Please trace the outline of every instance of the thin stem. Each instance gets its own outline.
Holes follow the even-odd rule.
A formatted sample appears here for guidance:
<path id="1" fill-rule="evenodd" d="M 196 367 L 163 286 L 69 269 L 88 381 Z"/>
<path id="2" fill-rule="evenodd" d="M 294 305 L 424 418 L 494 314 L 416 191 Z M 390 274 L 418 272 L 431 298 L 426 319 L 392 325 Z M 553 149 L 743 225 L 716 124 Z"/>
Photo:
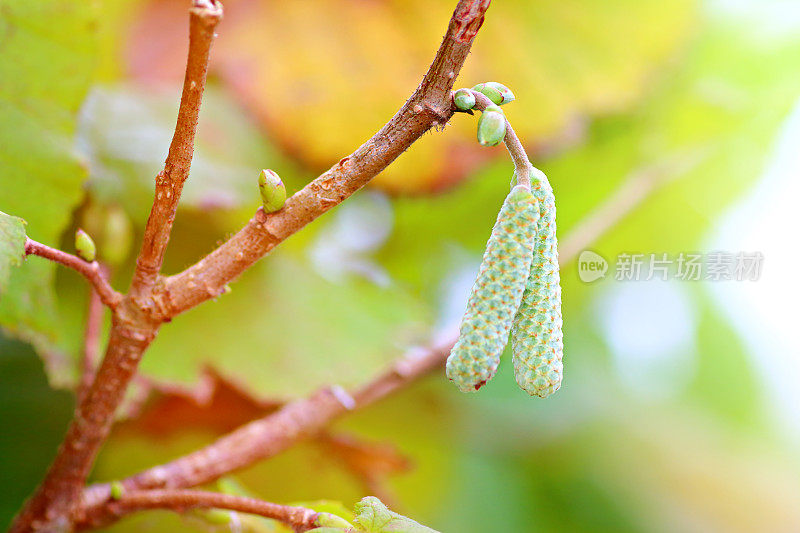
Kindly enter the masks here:
<path id="1" fill-rule="evenodd" d="M 467 55 L 489 5 L 490 0 L 460 0 L 435 59 L 418 89 L 394 117 L 374 136 L 354 152 L 291 198 L 283 209 L 269 216 L 260 209 L 247 226 L 211 254 L 185 271 L 156 285 L 181 190 L 189 169 L 196 123 L 213 29 L 221 14 L 221 7 L 215 0 L 195 0 L 191 13 L 189 59 L 176 132 L 164 170 L 156 180 L 156 193 L 130 292 L 115 310 L 106 354 L 90 389 L 79 406 L 56 457 L 43 482 L 12 525 L 11 532 L 38 530 L 68 529 L 81 491 L 98 451 L 109 433 L 115 412 L 144 352 L 164 321 L 222 292 L 223 287 L 278 244 L 363 186 L 431 127 L 444 124 L 452 114 L 450 107 L 450 89 Z M 315 402 L 309 400 L 311 409 L 322 408 L 318 414 L 298 406 L 288 406 L 275 427 L 252 426 L 255 433 L 266 431 L 282 450 L 341 412 L 343 395 L 328 391 L 315 396 Z M 247 432 L 232 441 L 236 449 L 247 448 Z M 246 465 L 234 457 L 230 463 L 234 469 Z M 281 435 L 282 424 L 289 424 L 288 436 Z"/>
<path id="2" fill-rule="evenodd" d="M 123 296 L 112 288 L 108 282 L 105 275 L 97 261 L 88 262 L 76 256 L 48 246 L 28 238 L 25 245 L 25 254 L 39 256 L 61 264 L 76 271 L 87 279 L 97 293 L 102 303 L 114 310 L 122 300 Z"/>
<path id="3" fill-rule="evenodd" d="M 115 414 L 144 352 L 155 337 L 160 322 L 152 319 L 146 311 L 150 306 L 149 296 L 162 262 L 183 183 L 188 175 L 198 115 L 206 74 L 209 51 L 215 28 L 222 15 L 222 6 L 215 0 L 194 0 L 190 12 L 190 39 L 186 73 L 176 129 L 163 172 L 156 178 L 156 193 L 129 294 L 124 299 L 115 293 L 113 321 L 105 356 L 91 386 L 77 406 L 74 417 L 54 460 L 43 481 L 12 524 L 10 532 L 69 530 L 72 513 L 97 455 L 111 428 Z M 104 284 L 94 283 L 101 298 L 108 299 Z M 55 255 L 63 260 L 69 260 L 69 254 Z M 96 274 L 100 270 L 96 264 L 92 269 Z"/>
<path id="4" fill-rule="evenodd" d="M 437 54 L 419 87 L 389 122 L 355 151 L 288 199 L 283 209 L 268 215 L 260 208 L 244 228 L 207 256 L 181 273 L 168 277 L 154 295 L 156 310 L 160 319 L 168 319 L 222 293 L 226 285 L 284 240 L 347 198 L 367 183 L 432 127 L 445 124 L 452 115 L 450 90 L 466 58 L 490 2 L 486 0 L 461 0 L 456 8 Z"/>
<path id="5" fill-rule="evenodd" d="M 90 291 L 85 330 L 84 340 L 83 355 L 81 365 L 81 375 L 77 391 L 77 397 L 79 402 L 83 400 L 91 386 L 100 357 L 100 336 L 102 328 L 103 308 L 100 298 L 97 292 L 92 289 Z M 107 272 L 101 265 L 101 270 Z"/>
<path id="6" fill-rule="evenodd" d="M 150 509 L 166 509 L 181 513 L 188 509 L 197 508 L 209 508 L 224 509 L 261 516 L 283 522 L 297 531 L 306 531 L 315 527 L 318 513 L 311 509 L 297 506 L 282 505 L 247 497 L 197 490 L 169 490 L 125 491 L 120 499 L 109 502 L 108 508 L 117 518 L 135 511 Z"/>
<path id="7" fill-rule="evenodd" d="M 164 487 L 185 488 L 209 483 L 225 475 L 281 453 L 301 440 L 317 435 L 332 422 L 348 412 L 363 408 L 414 383 L 434 371 L 442 368 L 458 336 L 458 331 L 427 347 L 410 350 L 390 368 L 350 394 L 344 394 L 344 402 L 330 389 L 324 389 L 305 399 L 288 404 L 276 412 L 238 428 L 204 448 L 165 464 L 153 467 L 121 481 L 126 490 L 140 490 Z M 102 527 L 115 520 L 106 507 L 110 497 L 110 485 L 106 483 L 89 486 L 84 492 L 82 513 L 87 524 L 93 527 Z M 561 255 L 558 259 L 561 266 L 573 260 L 575 255 Z"/>
<path id="8" fill-rule="evenodd" d="M 530 188 L 531 184 L 531 164 L 528 156 L 521 142 L 515 132 L 509 120 L 506 117 L 506 133 L 504 138 L 504 142 L 513 162 L 517 179 L 517 184 Z M 476 100 L 475 109 L 483 112 L 487 106 L 492 104 L 488 97 L 481 93 L 470 89 Z"/>
<path id="9" fill-rule="evenodd" d="M 210 50 L 215 34 L 215 28 L 222 18 L 222 5 L 215 0 L 193 0 L 193 6 L 190 11 L 190 30 L 188 59 L 176 126 L 163 171 L 156 176 L 154 200 L 145 229 L 142 245 L 130 290 L 130 297 L 135 300 L 146 299 L 152 290 L 161 267 L 184 184 L 189 174 L 194 148 L 194 142 L 202 98 L 206 81 Z"/>
<path id="10" fill-rule="evenodd" d="M 349 394 L 340 389 L 322 389 L 308 398 L 290 403 L 274 413 L 244 425 L 204 448 L 166 464 L 154 467 L 121 481 L 126 491 L 143 490 L 157 488 L 187 488 L 211 482 L 229 473 L 283 452 L 298 442 L 315 436 L 334 420 L 352 410 L 360 409 L 416 381 L 433 370 L 441 368 L 455 341 L 454 337 L 424 349 L 417 349 L 409 352 L 389 369 L 364 386 Z M 97 484 L 87 488 L 82 499 L 85 506 L 81 514 L 89 527 L 103 527 L 115 519 L 106 506 L 110 497 L 110 484 Z"/>

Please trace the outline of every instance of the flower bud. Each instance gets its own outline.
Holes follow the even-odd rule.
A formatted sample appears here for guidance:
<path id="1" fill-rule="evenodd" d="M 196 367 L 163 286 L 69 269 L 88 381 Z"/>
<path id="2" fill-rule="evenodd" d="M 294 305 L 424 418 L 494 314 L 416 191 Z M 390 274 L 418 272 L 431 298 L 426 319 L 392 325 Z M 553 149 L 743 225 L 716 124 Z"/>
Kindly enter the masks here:
<path id="1" fill-rule="evenodd" d="M 454 95 L 454 103 L 457 109 L 461 111 L 467 111 L 471 110 L 474 106 L 476 102 L 475 96 L 467 89 L 462 89 L 457 90 Z"/>
<path id="2" fill-rule="evenodd" d="M 110 485 L 110 495 L 112 500 L 119 500 L 123 497 L 124 493 L 124 487 L 120 481 L 112 481 Z"/>
<path id="3" fill-rule="evenodd" d="M 286 198 L 286 191 L 285 186 L 277 173 L 269 169 L 263 169 L 259 175 L 258 182 L 265 212 L 270 213 L 280 210 L 284 205 Z"/>
<path id="4" fill-rule="evenodd" d="M 489 98 L 495 105 L 502 105 L 514 101 L 515 97 L 511 90 L 506 86 L 498 82 L 493 82 L 480 83 L 473 87 L 473 90 L 480 92 Z"/>
<path id="5" fill-rule="evenodd" d="M 88 262 L 94 261 L 96 256 L 96 248 L 94 242 L 88 234 L 81 229 L 77 229 L 75 236 L 75 247 L 80 257 Z"/>
<path id="6" fill-rule="evenodd" d="M 506 120 L 503 112 L 497 105 L 489 105 L 482 114 L 478 122 L 477 133 L 478 142 L 483 146 L 494 146 L 500 143 L 504 139 L 506 128 Z"/>

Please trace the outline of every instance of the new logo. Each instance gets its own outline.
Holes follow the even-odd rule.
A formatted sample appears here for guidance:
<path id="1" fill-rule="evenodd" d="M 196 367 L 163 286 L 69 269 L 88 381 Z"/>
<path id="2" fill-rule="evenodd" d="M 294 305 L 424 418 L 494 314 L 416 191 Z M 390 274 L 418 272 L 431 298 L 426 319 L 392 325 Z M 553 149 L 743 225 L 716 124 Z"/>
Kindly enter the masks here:
<path id="1" fill-rule="evenodd" d="M 593 282 L 604 277 L 608 270 L 608 262 L 601 255 L 589 250 L 583 250 L 579 256 L 578 261 L 578 275 L 581 281 L 588 283 Z"/>

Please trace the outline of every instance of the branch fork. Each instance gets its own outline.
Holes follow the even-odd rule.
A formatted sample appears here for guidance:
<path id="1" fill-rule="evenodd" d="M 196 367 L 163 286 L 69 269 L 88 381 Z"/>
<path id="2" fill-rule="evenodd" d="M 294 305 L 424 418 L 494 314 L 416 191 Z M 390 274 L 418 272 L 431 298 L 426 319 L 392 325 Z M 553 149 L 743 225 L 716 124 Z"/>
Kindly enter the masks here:
<path id="1" fill-rule="evenodd" d="M 133 493 L 121 502 L 109 501 L 108 487 L 83 489 L 98 452 L 109 433 L 115 413 L 143 355 L 164 321 L 224 292 L 225 286 L 280 243 L 364 186 L 428 130 L 443 125 L 453 114 L 449 95 L 491 0 L 459 0 L 439 50 L 419 87 L 388 123 L 355 151 L 287 200 L 282 210 L 268 214 L 259 209 L 244 228 L 204 258 L 179 274 L 160 279 L 160 273 L 183 186 L 189 174 L 198 117 L 216 27 L 222 17 L 222 4 L 216 0 L 194 0 L 190 12 L 189 52 L 177 123 L 163 171 L 156 177 L 154 198 L 129 291 L 125 296 L 113 290 L 98 268 L 71 255 L 28 240 L 26 252 L 54 260 L 78 271 L 91 282 L 101 300 L 113 310 L 111 331 L 105 355 L 91 385 L 84 391 L 63 443 L 44 480 L 13 523 L 10 532 L 59 531 L 101 523 L 115 505 L 118 513 L 121 508 L 165 507 L 158 502 L 209 502 L 210 497 L 187 492 L 153 493 L 152 488 L 170 489 L 194 486 L 281 451 L 298 440 L 314 434 L 334 418 L 349 410 L 369 403 L 401 386 L 416 374 L 413 370 L 394 371 L 350 395 L 323 390 L 306 400 L 294 402 L 268 418 L 251 422 L 212 445 L 186 457 L 123 481 L 126 491 L 148 486 L 148 494 Z M 440 360 L 434 357 L 418 360 L 420 374 Z"/>

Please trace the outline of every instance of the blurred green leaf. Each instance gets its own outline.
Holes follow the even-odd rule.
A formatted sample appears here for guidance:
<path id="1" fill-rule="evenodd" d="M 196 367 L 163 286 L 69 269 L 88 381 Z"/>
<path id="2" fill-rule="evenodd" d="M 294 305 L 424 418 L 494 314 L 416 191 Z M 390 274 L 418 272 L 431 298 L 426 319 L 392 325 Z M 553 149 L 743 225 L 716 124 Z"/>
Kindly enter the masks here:
<path id="1" fill-rule="evenodd" d="M 323 4 L 296 2 L 271 3 L 230 0 L 226 3 L 226 19 L 212 57 L 212 67 L 284 150 L 313 169 L 325 168 L 348 154 L 386 121 L 416 86 L 432 58 L 455 4 L 450 0 L 378 1 L 367 4 L 338 1 Z M 470 87 L 481 81 L 496 80 L 507 84 L 519 97 L 507 111 L 518 130 L 526 143 L 542 145 L 565 135 L 578 116 L 626 109 L 646 92 L 650 78 L 683 46 L 695 19 L 695 1 L 624 0 L 616 2 L 573 0 L 545 0 L 533 4 L 520 0 L 509 0 L 492 6 L 456 84 Z M 475 121 L 461 116 L 448 126 L 448 135 L 427 135 L 379 176 L 375 183 L 395 192 L 417 193 L 440 189 L 463 178 L 479 162 L 502 154 L 502 149 L 475 152 Z M 149 4 L 132 39 L 131 69 L 138 78 L 150 81 L 177 78 L 183 59 L 176 51 L 183 45 L 184 12 L 180 3 L 157 0 Z M 171 27 L 177 31 L 151 32 L 151 27 Z"/>
<path id="2" fill-rule="evenodd" d="M 25 244 L 26 240 L 25 229 L 25 221 L 17 217 L 11 216 L 0 211 L 0 295 L 2 295 L 6 287 L 13 267 L 17 267 L 21 265 L 25 255 Z"/>
<path id="3" fill-rule="evenodd" d="M 3 192 L 0 209 L 24 218 L 28 222 L 27 231 L 32 238 L 50 245 L 57 245 L 61 234 L 69 223 L 69 217 L 82 195 L 80 184 L 86 173 L 72 151 L 72 137 L 75 127 L 75 115 L 85 95 L 95 68 L 97 7 L 95 3 L 64 0 L 42 0 L 33 2 L 5 1 L 1 3 L 0 32 L 3 36 L 0 68 L 0 160 L 3 170 L 0 174 L 0 188 Z M 47 260 L 31 260 L 12 272 L 8 289 L 0 303 L 0 323 L 10 332 L 34 344 L 42 356 L 63 359 L 68 333 L 63 329 L 56 306 L 53 283 L 56 266 Z M 55 382 L 65 377 L 50 375 Z"/>
<path id="4" fill-rule="evenodd" d="M 0 530 L 5 531 L 25 500 L 40 482 L 55 454 L 58 445 L 73 413 L 73 395 L 64 391 L 55 391 L 49 385 L 40 359 L 28 345 L 6 337 L 0 331 L 0 421 L 2 428 L 0 439 L 0 491 Z"/>
<path id="5" fill-rule="evenodd" d="M 195 382 L 203 366 L 208 364 L 253 391 L 272 398 L 288 398 L 304 396 L 321 386 L 335 382 L 346 387 L 361 383 L 383 368 L 423 331 L 429 316 L 416 300 L 395 287 L 382 288 L 361 280 L 327 281 L 288 251 L 281 250 L 269 256 L 269 260 L 251 269 L 232 285 L 232 292 L 176 318 L 162 330 L 140 366 L 144 374 L 158 379 L 191 384 Z"/>
<path id="6" fill-rule="evenodd" d="M 118 84 L 97 86 L 91 92 L 82 110 L 78 133 L 78 145 L 88 160 L 90 172 L 89 187 L 101 202 L 120 203 L 140 222 L 146 220 L 152 201 L 154 178 L 162 169 L 173 134 L 180 93 L 177 89 L 150 91 L 131 85 Z M 297 185 L 292 179 L 292 165 L 264 140 L 248 117 L 212 84 L 204 93 L 190 177 L 181 196 L 181 211 L 192 209 L 205 212 L 217 209 L 230 210 L 242 207 L 254 209 L 260 205 L 257 178 L 261 168 L 275 168 L 283 178 L 290 177 L 289 185 Z"/>
<path id="7" fill-rule="evenodd" d="M 436 533 L 435 531 L 418 523 L 411 519 L 396 513 L 387 508 L 379 499 L 373 496 L 367 496 L 355 505 L 355 514 L 354 523 L 360 532 L 369 533 Z"/>

